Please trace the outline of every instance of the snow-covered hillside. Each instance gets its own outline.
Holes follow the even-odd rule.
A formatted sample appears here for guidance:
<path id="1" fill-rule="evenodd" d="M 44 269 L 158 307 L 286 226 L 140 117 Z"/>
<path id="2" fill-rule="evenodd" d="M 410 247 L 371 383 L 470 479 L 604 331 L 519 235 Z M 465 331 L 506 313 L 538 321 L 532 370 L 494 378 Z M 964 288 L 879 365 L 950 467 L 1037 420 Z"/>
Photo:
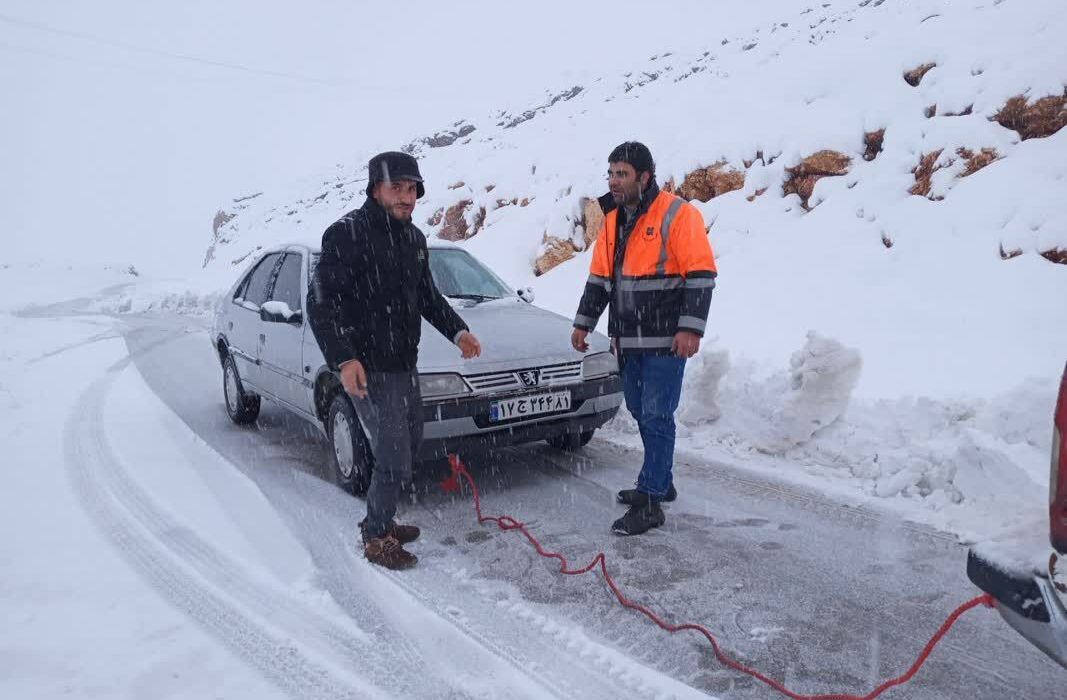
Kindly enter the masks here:
<path id="1" fill-rule="evenodd" d="M 713 313 L 715 332 L 727 350 L 781 366 L 812 328 L 860 349 L 866 362 L 859 389 L 869 395 L 984 393 L 1011 388 L 1028 373 L 1049 374 L 1061 363 L 1063 310 L 1064 270 L 1037 255 L 1067 249 L 1067 135 L 1026 138 L 994 121 L 1012 97 L 1058 99 L 1052 122 L 1061 127 L 1067 67 L 1066 21 L 1055 2 L 870 2 L 816 5 L 742 33 L 720 37 L 708 27 L 705 51 L 653 56 L 624 73 L 554 91 L 540 103 L 458 123 L 406 145 L 419 155 L 430 186 L 417 214 L 426 234 L 459 238 L 517 287 L 533 283 L 542 303 L 570 315 L 588 265 L 582 254 L 536 278 L 539 255 L 585 248 L 583 201 L 603 193 L 606 153 L 627 137 L 647 141 L 657 159 L 660 180 L 681 183 L 696 170 L 718 165 L 719 190 L 742 185 L 698 204 L 708 222 L 722 273 Z M 258 247 L 285 240 L 317 241 L 325 225 L 362 201 L 365 170 L 361 159 L 288 191 L 239 196 L 222 210 L 204 262 L 221 284 Z M 822 171 L 842 174 L 804 182 L 811 155 L 828 150 L 842 155 Z M 910 194 L 925 171 L 912 173 L 924 163 L 934 168 L 925 196 Z M 682 190 L 703 199 L 715 193 L 714 184 Z M 934 64 L 913 87 L 904 73 Z M 881 151 L 868 144 L 881 131 Z"/>
<path id="2" fill-rule="evenodd" d="M 1067 117 L 1067 20 L 1055 1 L 868 2 L 799 4 L 726 35 L 694 20 L 679 27 L 680 50 L 649 56 L 617 73 L 548 91 L 542 101 L 468 118 L 401 144 L 376 144 L 358 158 L 280 191 L 242 193 L 217 213 L 201 276 L 188 293 L 165 296 L 170 305 L 208 305 L 258 248 L 282 241 L 317 242 L 325 225 L 362 202 L 367 154 L 401 146 L 419 155 L 429 189 L 415 216 L 427 235 L 457 239 L 517 287 L 533 285 L 541 304 L 570 317 L 587 273 L 587 203 L 605 190 L 606 155 L 617 142 L 638 138 L 652 147 L 661 184 L 670 182 L 698 206 L 706 219 L 721 271 L 704 358 L 691 366 L 683 422 L 689 445 L 751 459 L 754 453 L 783 455 L 820 479 L 845 477 L 846 488 L 881 497 L 903 496 L 934 510 L 937 523 L 971 535 L 989 512 L 1025 513 L 1045 489 L 1053 381 L 1067 353 L 1067 252 Z M 974 470 L 993 462 L 1006 467 L 992 480 L 975 478 Z M 160 298 L 159 292 L 120 301 L 122 308 L 139 308 Z"/>

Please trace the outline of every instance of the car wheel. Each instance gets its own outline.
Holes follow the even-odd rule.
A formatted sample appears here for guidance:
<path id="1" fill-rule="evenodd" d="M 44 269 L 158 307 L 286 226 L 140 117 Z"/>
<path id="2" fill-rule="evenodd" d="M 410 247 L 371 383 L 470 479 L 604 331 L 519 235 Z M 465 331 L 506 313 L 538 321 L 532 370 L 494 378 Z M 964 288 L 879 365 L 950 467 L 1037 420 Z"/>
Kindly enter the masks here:
<path id="1" fill-rule="evenodd" d="M 369 443 L 363 432 L 351 402 L 344 392 L 339 391 L 334 396 L 331 402 L 327 418 L 327 432 L 331 445 L 333 480 L 343 489 L 357 496 L 365 495 L 369 487 L 373 461 Z"/>
<path id="2" fill-rule="evenodd" d="M 250 424 L 256 420 L 260 412 L 261 400 L 258 395 L 245 391 L 232 356 L 227 354 L 223 362 L 223 382 L 224 396 L 227 413 L 233 422 L 239 424 Z"/>
<path id="3" fill-rule="evenodd" d="M 551 437 L 546 440 L 548 444 L 556 448 L 567 451 L 575 451 L 587 445 L 591 440 L 594 434 L 595 430 L 589 430 L 578 433 L 567 433 L 563 435 Z"/>

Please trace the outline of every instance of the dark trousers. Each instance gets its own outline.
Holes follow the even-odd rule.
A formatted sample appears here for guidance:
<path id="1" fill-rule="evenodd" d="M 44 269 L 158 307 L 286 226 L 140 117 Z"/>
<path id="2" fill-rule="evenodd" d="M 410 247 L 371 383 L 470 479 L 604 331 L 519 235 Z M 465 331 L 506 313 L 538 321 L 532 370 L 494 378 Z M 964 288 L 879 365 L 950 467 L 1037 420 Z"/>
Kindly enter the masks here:
<path id="1" fill-rule="evenodd" d="M 374 462 L 367 498 L 366 538 L 382 537 L 395 515 L 403 484 L 411 480 L 413 459 L 422 440 L 423 428 L 422 406 L 418 372 L 367 372 L 368 396 L 363 399 L 351 396 L 358 417 L 370 444 Z"/>
<path id="2" fill-rule="evenodd" d="M 644 447 L 644 459 L 637 483 L 637 490 L 656 498 L 665 496 L 671 484 L 676 431 L 674 416 L 679 404 L 686 360 L 672 355 L 658 355 L 639 353 L 622 353 L 622 373 L 626 406 L 637 422 Z"/>

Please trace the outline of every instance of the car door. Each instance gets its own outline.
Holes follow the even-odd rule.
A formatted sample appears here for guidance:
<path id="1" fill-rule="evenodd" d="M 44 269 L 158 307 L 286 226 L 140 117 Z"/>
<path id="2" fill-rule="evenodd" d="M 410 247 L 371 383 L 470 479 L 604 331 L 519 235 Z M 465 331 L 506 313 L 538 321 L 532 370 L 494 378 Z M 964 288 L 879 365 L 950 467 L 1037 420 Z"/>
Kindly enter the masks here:
<path id="1" fill-rule="evenodd" d="M 226 332 L 229 345 L 242 381 L 260 391 L 265 389 L 259 365 L 259 350 L 261 327 L 260 311 L 263 304 L 267 301 L 271 283 L 283 256 L 279 253 L 273 253 L 265 256 L 248 274 L 245 281 L 238 287 L 232 300 L 234 305 Z"/>
<path id="2" fill-rule="evenodd" d="M 308 411 L 307 391 L 305 387 L 301 363 L 304 325 L 305 324 L 301 290 L 303 286 L 304 256 L 299 252 L 287 252 L 278 269 L 268 301 L 263 305 L 259 342 L 260 372 L 264 382 L 264 389 L 277 399 L 303 411 Z"/>

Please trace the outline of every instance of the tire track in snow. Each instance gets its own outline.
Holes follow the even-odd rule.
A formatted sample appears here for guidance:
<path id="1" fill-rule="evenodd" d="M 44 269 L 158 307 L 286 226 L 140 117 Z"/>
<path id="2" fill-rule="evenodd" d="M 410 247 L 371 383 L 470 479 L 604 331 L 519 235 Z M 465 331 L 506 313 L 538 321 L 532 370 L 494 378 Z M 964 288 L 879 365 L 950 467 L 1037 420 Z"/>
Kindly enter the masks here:
<path id="1" fill-rule="evenodd" d="M 331 519 L 329 503 L 314 502 L 292 489 L 271 489 L 264 494 L 286 520 L 290 529 L 298 533 L 318 569 L 316 577 L 319 586 L 325 588 L 337 605 L 363 629 L 370 630 L 379 645 L 388 648 L 397 674 L 404 677 L 412 676 L 424 679 L 419 686 L 405 693 L 404 697 L 435 698 L 467 698 L 471 693 L 449 681 L 449 669 L 442 666 L 435 672 L 408 635 L 385 619 L 380 609 L 389 602 L 373 601 L 367 592 L 360 590 L 358 579 L 361 572 L 354 567 L 365 566 L 353 551 L 349 541 L 336 529 L 337 519 Z M 530 666 L 515 662 L 515 653 L 503 649 L 484 635 L 470 634 L 445 612 L 443 605 L 428 605 L 425 598 L 418 599 L 427 612 L 447 622 L 483 652 L 487 652 L 513 667 L 544 691 L 538 697 L 572 697 L 571 693 L 544 681 L 531 672 Z M 192 460 L 198 457 L 190 443 L 179 442 L 180 447 Z M 256 475 L 242 464 L 235 466 L 251 478 Z M 300 518 L 290 517 L 292 513 L 301 513 Z"/>
<path id="2" fill-rule="evenodd" d="M 238 460 L 228 459 L 212 447 L 185 418 L 175 412 L 176 416 L 189 431 L 196 435 L 200 444 L 195 445 L 185 440 L 175 440 L 178 446 L 195 466 L 195 461 L 203 456 L 197 450 L 210 450 L 254 482 L 270 503 L 286 520 L 291 530 L 301 530 L 304 545 L 318 566 L 323 543 L 330 547 L 332 530 L 325 522 L 316 531 L 312 526 L 318 523 L 323 504 L 308 503 L 294 509 L 292 489 L 265 488 L 272 485 L 263 483 L 256 469 Z M 379 608 L 369 601 L 366 595 L 356 593 L 350 583 L 346 582 L 340 589 L 346 591 L 344 611 L 360 630 L 370 630 L 376 645 L 390 649 L 389 658 L 395 660 L 390 664 L 382 664 L 383 668 L 391 665 L 400 676 L 426 673 L 425 661 L 416 644 L 393 629 L 386 621 Z M 185 324 L 188 319 L 181 319 L 183 323 L 180 329 L 163 331 L 163 337 L 143 342 L 136 340 L 143 328 L 132 327 L 125 331 L 130 361 L 136 362 L 156 349 L 185 338 L 190 330 Z M 439 678 L 437 684 L 423 683 L 421 698 L 456 697 L 443 692 Z M 335 601 L 340 603 L 337 584 L 328 588 Z M 319 574 L 334 573 L 333 569 L 319 566 Z M 161 330 L 156 326 L 148 326 L 148 333 Z M 303 514 L 298 518 L 290 517 L 295 510 Z M 203 548 L 214 551 L 209 545 L 200 540 Z M 351 579 L 350 571 L 346 570 L 342 575 Z M 138 368 L 144 376 L 145 368 Z M 336 557 L 327 557 L 329 563 Z M 303 616 L 307 611 L 297 611 Z"/>
<path id="3" fill-rule="evenodd" d="M 704 459 L 692 452 L 679 450 L 677 463 L 689 469 L 685 477 L 715 486 L 715 490 L 741 494 L 754 500 L 771 501 L 815 514 L 825 521 L 841 523 L 846 527 L 877 531 L 888 527 L 899 533 L 907 545 L 917 544 L 932 552 L 958 556 L 963 549 L 956 537 L 923 524 L 884 514 L 871 507 L 845 504 L 805 487 L 775 481 L 770 477 L 744 473 L 727 464 Z M 942 641 L 939 647 L 942 656 L 967 666 L 990 684 L 1010 690 L 1006 680 L 1018 670 L 1013 663 L 999 655 L 976 649 L 972 643 L 950 636 Z M 599 464 L 619 463 L 620 454 L 633 456 L 635 449 L 597 439 L 586 447 L 583 453 L 572 455 L 546 453 L 542 456 L 543 462 L 597 490 L 610 490 L 582 474 L 582 462 L 587 460 Z M 945 615 L 945 600 L 928 603 L 912 601 L 906 604 L 908 608 L 923 611 L 932 619 Z M 901 633 L 900 638 L 917 650 L 928 640 L 928 636 Z M 995 638 L 1010 646 L 1013 641 L 998 628 L 981 632 L 984 639 Z M 922 619 L 922 613 L 912 613 L 916 619 Z M 961 627 L 966 628 L 973 621 L 964 621 Z M 998 644 L 991 644 L 986 648 L 995 649 Z"/>
<path id="4" fill-rule="evenodd" d="M 381 590 L 381 578 L 387 578 L 423 608 L 445 622 L 477 647 L 517 670 L 544 691 L 542 697 L 616 698 L 618 693 L 597 694 L 593 692 L 575 695 L 574 686 L 539 675 L 538 671 L 545 668 L 560 676 L 570 660 L 556 648 L 529 644 L 530 638 L 524 638 L 522 650 L 495 640 L 492 628 L 484 630 L 466 620 L 457 619 L 455 613 L 460 604 L 454 602 L 456 589 L 449 587 L 446 598 L 427 591 L 414 583 L 414 579 L 433 574 L 434 570 L 426 567 L 400 573 L 362 564 L 359 554 L 350 546 L 344 533 L 331 529 L 330 513 L 313 509 L 312 497 L 292 493 L 296 499 L 309 498 L 305 502 L 291 501 L 287 507 L 296 511 L 312 512 L 310 518 L 306 516 L 290 526 L 309 529 L 303 533 L 319 571 L 319 584 L 327 589 L 337 604 L 350 613 L 359 608 L 374 604 L 367 601 L 368 594 L 360 590 L 361 586 Z M 499 623 L 500 608 L 488 605 L 480 608 L 473 617 Z M 589 679 L 589 668 L 574 668 L 573 680 Z M 593 684 L 590 688 L 604 688 L 610 679 L 604 678 Z"/>
<path id="5" fill-rule="evenodd" d="M 87 511 L 126 557 L 165 597 L 213 634 L 238 655 L 296 698 L 331 698 L 364 697 L 369 689 L 309 655 L 306 650 L 279 639 L 314 642 L 373 683 L 408 697 L 441 696 L 441 678 L 430 689 L 417 682 L 409 660 L 381 653 L 382 645 L 322 617 L 321 613 L 251 579 L 239 564 L 232 561 L 154 506 L 150 499 L 123 470 L 107 442 L 101 419 L 104 401 L 116 377 L 129 360 L 123 360 L 89 388 L 77 402 L 66 429 L 65 440 L 68 475 Z M 244 606 L 252 609 L 260 621 L 242 610 Z M 225 600 L 231 595 L 240 605 Z"/>
<path id="6" fill-rule="evenodd" d="M 389 571 L 381 572 L 426 605 L 442 610 L 446 619 L 469 635 L 487 638 L 500 636 L 500 632 L 481 623 L 486 620 L 498 620 L 505 615 L 515 620 L 509 630 L 522 636 L 522 649 L 491 641 L 523 668 L 535 668 L 549 676 L 558 688 L 570 697 L 593 698 L 642 697 L 705 697 L 705 692 L 625 651 L 627 639 L 608 640 L 598 633 L 583 629 L 589 620 L 569 617 L 568 612 L 552 605 L 547 606 L 528 600 L 514 574 L 498 578 L 487 575 L 494 565 L 557 569 L 557 562 L 546 562 L 518 533 L 503 533 L 501 541 L 512 560 L 502 561 L 499 552 L 493 555 L 494 563 L 462 561 L 435 568 L 450 576 L 447 589 L 429 577 L 429 570 L 417 570 L 401 576 Z M 506 450 L 508 468 L 559 479 L 559 467 L 544 462 L 542 451 L 524 447 Z M 464 487 L 464 495 L 443 507 L 459 507 L 474 528 L 495 535 L 500 534 L 492 524 L 478 526 L 469 492 Z M 591 574 L 581 583 L 592 600 L 605 600 L 603 584 L 598 575 Z M 500 581 L 515 589 L 515 594 L 502 599 L 495 597 L 496 586 L 481 584 L 483 573 L 490 580 Z M 440 522 L 443 517 L 431 501 L 422 500 L 422 507 L 427 514 Z M 523 521 L 536 530 L 540 519 L 534 518 Z M 480 574 L 470 575 L 468 568 L 484 567 Z M 613 612 L 622 611 L 611 598 L 609 609 Z M 552 513 L 542 512 L 543 516 L 552 519 Z M 493 494 L 490 486 L 482 495 Z M 437 496 L 451 502 L 451 496 Z M 500 512 L 489 506 L 490 513 Z"/>
<path id="7" fill-rule="evenodd" d="M 868 527 L 881 527 L 889 524 L 913 541 L 917 541 L 942 551 L 957 551 L 960 543 L 953 535 L 940 532 L 928 526 L 891 515 L 884 515 L 869 507 L 845 504 L 804 486 L 788 484 L 754 474 L 746 474 L 724 463 L 703 459 L 693 452 L 678 448 L 675 465 L 686 468 L 685 477 L 717 485 L 721 491 L 723 484 L 731 490 L 760 501 L 771 500 L 817 514 L 822 517 Z M 591 443 L 582 454 L 569 457 L 565 455 L 545 456 L 544 460 L 554 467 L 598 488 L 608 490 L 595 481 L 581 475 L 580 461 L 586 461 L 602 464 L 618 463 L 621 452 L 632 458 L 638 451 L 625 446 L 611 444 L 603 440 Z"/>
<path id="8" fill-rule="evenodd" d="M 358 622 L 361 628 L 371 630 L 396 650 L 411 647 L 410 635 L 385 619 L 380 611 L 389 602 L 382 600 L 374 601 L 365 589 L 376 585 L 375 579 L 388 578 L 423 608 L 440 619 L 475 646 L 516 670 L 541 691 L 537 697 L 615 698 L 637 688 L 634 683 L 622 683 L 616 675 L 594 667 L 561 645 L 558 638 L 527 622 L 509 631 L 518 631 L 516 643 L 502 642 L 495 626 L 501 620 L 501 607 L 490 601 L 479 600 L 477 595 L 468 595 L 459 601 L 454 601 L 455 588 L 421 584 L 431 569 L 398 574 L 363 565 L 348 539 L 336 528 L 339 521 L 347 524 L 350 512 L 338 509 L 332 499 L 322 500 L 316 488 L 308 492 L 291 484 L 280 489 L 270 484 L 260 484 L 264 494 L 307 548 L 318 570 L 317 583 L 328 591 L 335 603 Z M 443 667 L 435 675 L 432 663 L 428 663 L 423 675 L 436 679 L 438 686 L 445 682 L 439 677 L 449 670 Z M 234 459 L 233 465 L 252 479 L 257 480 L 256 470 Z M 154 348 L 184 337 L 180 332 L 163 341 L 151 340 L 146 348 Z M 189 444 L 178 442 L 191 460 L 197 458 Z M 138 344 L 127 341 L 131 354 L 139 354 Z M 427 689 L 414 697 L 432 697 L 432 692 Z M 460 607 L 466 612 L 460 619 L 456 613 Z M 412 647 L 408 653 L 418 655 L 418 650 Z"/>
<path id="9" fill-rule="evenodd" d="M 562 697 L 610 700 L 621 697 L 650 697 L 665 698 L 703 696 L 702 692 L 649 666 L 634 670 L 639 661 L 619 650 L 595 641 L 583 631 L 575 631 L 536 612 L 528 603 L 511 600 L 503 603 L 480 597 L 476 587 L 473 595 L 458 597 L 460 586 L 453 586 L 446 601 L 430 588 L 419 584 L 416 579 L 384 570 L 383 574 L 426 606 L 443 611 L 442 617 L 466 635 L 480 640 L 482 644 L 496 649 L 498 654 L 526 673 L 540 673 L 544 684 Z M 504 615 L 511 615 L 528 635 L 524 639 L 523 651 L 497 643 L 491 637 L 493 628 L 485 629 L 478 621 L 499 619 Z M 462 581 L 462 572 L 450 572 L 455 581 Z M 678 685 L 673 690 L 668 687 L 668 683 Z M 537 654 L 528 653 L 533 648 Z"/>

